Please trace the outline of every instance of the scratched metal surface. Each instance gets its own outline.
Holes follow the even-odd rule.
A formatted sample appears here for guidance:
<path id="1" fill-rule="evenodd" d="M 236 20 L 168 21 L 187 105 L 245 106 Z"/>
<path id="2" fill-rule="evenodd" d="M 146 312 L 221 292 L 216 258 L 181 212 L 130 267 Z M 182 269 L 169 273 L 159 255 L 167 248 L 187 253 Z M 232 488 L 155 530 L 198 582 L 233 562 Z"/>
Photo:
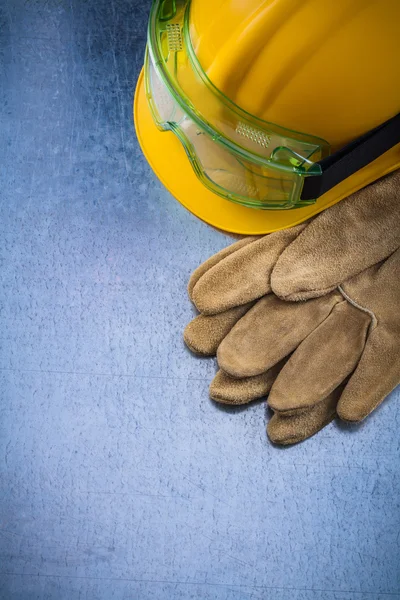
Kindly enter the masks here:
<path id="1" fill-rule="evenodd" d="M 336 600 L 400 598 L 399 424 L 398 391 L 362 426 L 351 429 L 333 424 L 305 444 L 284 450 L 272 447 L 265 437 L 265 408 L 261 403 L 244 410 L 221 410 L 208 401 L 207 385 L 215 370 L 214 361 L 198 360 L 183 348 L 180 332 L 193 313 L 184 291 L 190 271 L 209 255 L 226 245 L 230 240 L 194 218 L 169 196 L 147 166 L 135 140 L 131 115 L 132 93 L 142 62 L 149 2 L 114 0 L 0 0 L 1 312 L 0 387 L 1 391 L 0 444 L 0 598 L 15 600 L 140 600 L 211 599 Z"/>

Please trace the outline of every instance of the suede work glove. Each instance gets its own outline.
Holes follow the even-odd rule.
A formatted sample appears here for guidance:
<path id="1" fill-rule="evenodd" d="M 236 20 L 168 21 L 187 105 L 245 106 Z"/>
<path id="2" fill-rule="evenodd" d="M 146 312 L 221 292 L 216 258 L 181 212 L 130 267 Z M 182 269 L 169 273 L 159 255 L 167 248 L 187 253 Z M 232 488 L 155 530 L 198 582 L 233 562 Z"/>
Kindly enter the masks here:
<path id="1" fill-rule="evenodd" d="M 339 398 L 336 411 L 340 418 L 346 421 L 359 422 L 375 409 L 400 381 L 400 248 L 384 261 L 367 269 L 344 283 L 339 289 L 322 297 L 299 303 L 283 301 L 273 295 L 263 298 L 240 319 L 219 346 L 217 355 L 219 366 L 229 375 L 239 379 L 265 374 L 280 361 L 291 355 L 280 371 L 273 384 L 268 399 L 269 406 L 281 415 L 293 415 L 314 407 L 331 394 L 349 378 Z"/>
<path id="2" fill-rule="evenodd" d="M 256 299 L 264 293 L 269 294 L 272 286 L 283 298 L 296 299 L 318 296 L 327 292 L 343 277 L 343 273 L 351 274 L 386 254 L 399 242 L 399 173 L 394 173 L 361 191 L 315 218 L 311 223 L 259 238 L 246 238 L 228 247 L 209 259 L 194 272 L 189 283 L 189 294 L 195 303 L 208 314 L 201 314 L 189 324 L 185 331 L 185 342 L 196 353 L 214 356 L 221 341 L 254 304 Z M 268 433 L 271 440 L 281 444 L 294 443 L 312 435 L 334 418 L 336 405 L 340 396 L 339 387 L 311 408 L 298 410 L 292 416 L 291 411 L 276 412 L 268 424 Z M 264 396 L 268 393 L 285 361 L 285 359 L 267 371 L 254 376 L 236 379 L 220 369 L 210 387 L 210 395 L 215 401 L 232 404 L 243 404 Z M 371 243 L 383 234 L 385 239 L 371 248 Z M 327 308 L 324 303 L 316 308 L 323 311 Z"/>

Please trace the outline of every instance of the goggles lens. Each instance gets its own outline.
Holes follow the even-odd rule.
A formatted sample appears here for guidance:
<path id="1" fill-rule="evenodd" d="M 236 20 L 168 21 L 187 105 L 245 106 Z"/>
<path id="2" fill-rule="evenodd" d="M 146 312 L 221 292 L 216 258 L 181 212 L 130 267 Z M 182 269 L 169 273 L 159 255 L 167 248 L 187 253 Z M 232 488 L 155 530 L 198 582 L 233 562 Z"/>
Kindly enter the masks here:
<path id="1" fill-rule="evenodd" d="M 319 174 L 321 170 L 316 162 L 329 154 L 329 145 L 323 140 L 288 130 L 253 117 L 238 107 L 216 89 L 201 69 L 191 46 L 188 26 L 190 0 L 155 0 L 151 11 L 145 62 L 145 81 L 147 98 L 153 118 L 159 129 L 172 131 L 181 141 L 197 175 L 208 188 L 223 197 L 247 206 L 268 209 L 296 208 L 313 203 L 313 200 L 302 201 L 300 197 L 305 177 Z"/>

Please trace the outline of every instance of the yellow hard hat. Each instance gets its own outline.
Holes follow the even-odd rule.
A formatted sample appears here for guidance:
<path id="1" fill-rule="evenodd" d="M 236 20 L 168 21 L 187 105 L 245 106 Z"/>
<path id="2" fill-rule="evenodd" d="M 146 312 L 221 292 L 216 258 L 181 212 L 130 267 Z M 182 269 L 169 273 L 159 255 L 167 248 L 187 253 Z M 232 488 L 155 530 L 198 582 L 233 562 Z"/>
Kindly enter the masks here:
<path id="1" fill-rule="evenodd" d="M 144 76 L 140 78 L 135 101 L 135 122 L 140 143 L 151 165 L 170 191 L 193 212 L 208 222 L 223 229 L 240 233 L 265 233 L 299 223 L 387 173 L 400 167 L 400 81 L 398 76 L 400 25 L 400 2 L 396 0 L 340 0 L 336 2 L 311 0 L 154 0 L 150 16 Z"/>

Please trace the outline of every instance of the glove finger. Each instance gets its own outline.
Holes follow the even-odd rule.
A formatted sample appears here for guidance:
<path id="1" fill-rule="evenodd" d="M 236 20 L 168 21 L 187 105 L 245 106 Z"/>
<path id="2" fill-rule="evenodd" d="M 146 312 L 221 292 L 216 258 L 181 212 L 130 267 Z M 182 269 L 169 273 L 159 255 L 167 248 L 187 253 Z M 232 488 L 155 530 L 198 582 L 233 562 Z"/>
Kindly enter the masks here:
<path id="1" fill-rule="evenodd" d="M 248 304 L 230 309 L 230 310 L 214 315 L 205 315 L 201 314 L 194 318 L 186 327 L 184 331 L 184 340 L 189 349 L 194 353 L 205 356 L 215 356 L 219 345 L 224 338 L 243 315 L 252 307 L 254 303 L 248 303 Z"/>
<path id="2" fill-rule="evenodd" d="M 288 414 L 314 406 L 336 389 L 355 368 L 362 354 L 371 321 L 370 315 L 351 305 L 346 300 L 335 306 L 329 317 L 316 328 L 300 345 L 283 368 L 270 392 L 268 403 L 272 409 Z"/>
<path id="3" fill-rule="evenodd" d="M 245 246 L 259 239 L 259 236 L 248 236 L 228 246 L 212 256 L 201 264 L 192 274 L 188 283 L 188 294 L 190 299 L 192 299 L 193 288 L 202 276 L 212 267 L 228 256 Z"/>
<path id="4" fill-rule="evenodd" d="M 365 349 L 357 367 L 344 390 L 337 407 L 339 417 L 343 420 L 353 422 L 360 421 L 370 414 L 400 382 L 400 357 L 399 348 L 400 330 L 390 331 L 384 326 L 378 325 L 374 331 L 369 335 Z"/>
<path id="5" fill-rule="evenodd" d="M 329 314 L 336 303 L 343 300 L 341 295 L 336 292 L 327 296 L 311 300 L 305 303 L 291 303 L 283 301 L 273 295 L 266 296 L 257 302 L 233 328 L 220 344 L 217 355 L 219 366 L 227 373 L 238 378 L 254 376 L 265 372 L 293 351 Z"/>
<path id="6" fill-rule="evenodd" d="M 227 310 L 232 307 L 244 304 L 257 299 L 270 292 L 270 276 L 272 269 L 281 253 L 297 236 L 307 225 L 301 224 L 293 228 L 273 233 L 260 238 L 234 252 L 210 268 L 201 276 L 193 287 L 191 294 L 192 300 L 199 311 L 205 314 L 213 314 Z"/>
<path id="7" fill-rule="evenodd" d="M 235 405 L 243 405 L 266 396 L 271 388 L 282 366 L 282 362 L 260 375 L 241 379 L 233 378 L 222 370 L 218 371 L 210 386 L 210 397 L 219 403 Z"/>
<path id="8" fill-rule="evenodd" d="M 271 442 L 281 445 L 291 445 L 302 441 L 314 435 L 333 420 L 335 416 L 337 403 L 342 388 L 337 388 L 326 398 L 311 408 L 291 416 L 286 416 L 282 415 L 278 412 L 274 413 L 267 426 L 267 433 Z"/>
<path id="9" fill-rule="evenodd" d="M 390 255 L 399 246 L 400 232 L 400 170 L 399 170 L 360 190 L 318 215 L 298 237 L 281 254 L 271 276 L 271 284 L 273 292 L 284 300 L 302 300 L 323 295 L 351 277 Z"/>

